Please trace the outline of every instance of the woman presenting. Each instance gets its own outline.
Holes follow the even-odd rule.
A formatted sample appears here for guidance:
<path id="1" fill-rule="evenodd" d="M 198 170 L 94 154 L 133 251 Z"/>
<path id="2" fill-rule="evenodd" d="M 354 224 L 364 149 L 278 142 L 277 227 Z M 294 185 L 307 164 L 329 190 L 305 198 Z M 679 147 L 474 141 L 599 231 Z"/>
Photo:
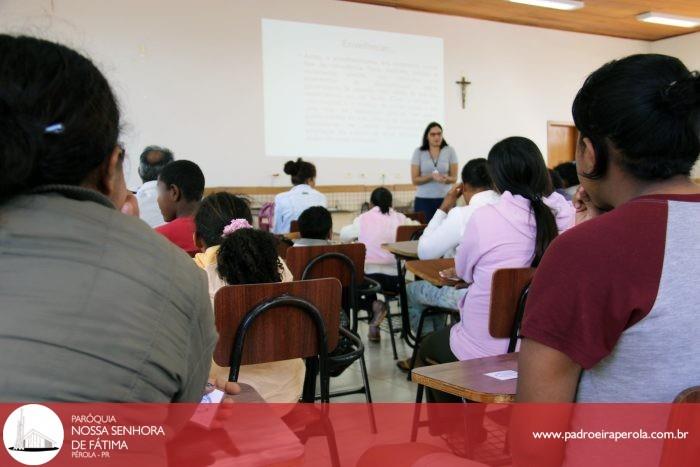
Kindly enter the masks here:
<path id="1" fill-rule="evenodd" d="M 414 151 L 412 158 L 411 176 L 413 185 L 417 185 L 414 207 L 415 212 L 423 211 L 426 217 L 426 222 L 430 221 L 449 190 L 451 184 L 456 182 L 458 167 L 458 160 L 454 149 L 448 145 L 443 136 L 441 125 L 432 121 L 425 129 L 421 146 Z"/>

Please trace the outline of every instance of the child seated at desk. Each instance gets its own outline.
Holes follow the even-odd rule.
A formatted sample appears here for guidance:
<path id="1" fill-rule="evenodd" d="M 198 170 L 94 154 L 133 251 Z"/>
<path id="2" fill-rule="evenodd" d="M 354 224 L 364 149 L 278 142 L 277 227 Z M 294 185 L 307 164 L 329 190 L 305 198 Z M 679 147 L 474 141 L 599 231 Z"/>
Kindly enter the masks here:
<path id="1" fill-rule="evenodd" d="M 208 278 L 210 298 L 212 302 L 217 291 L 225 285 L 246 284 L 273 282 L 287 282 L 294 279 L 285 264 L 277 255 L 276 240 L 271 234 L 253 229 L 251 225 L 252 218 L 248 204 L 244 199 L 228 193 L 220 192 L 211 195 L 204 199 L 195 218 L 196 232 L 196 242 L 201 251 L 194 259 L 197 265 L 204 269 Z M 301 394 L 305 373 L 305 366 L 301 358 L 283 361 L 241 366 L 238 382 L 247 383 L 254 387 L 267 402 L 281 402 L 290 403 L 297 402 Z M 229 368 L 221 367 L 212 362 L 210 377 L 217 378 L 228 378 Z"/>
<path id="2" fill-rule="evenodd" d="M 332 236 L 332 217 L 329 211 L 325 207 L 319 206 L 314 206 L 308 208 L 302 212 L 298 219 L 298 223 L 300 238 L 294 240 L 294 246 L 312 246 L 327 245 L 334 244 L 331 240 Z"/>
<path id="3" fill-rule="evenodd" d="M 344 227 L 340 233 L 340 242 L 350 242 L 356 240 L 366 245 L 365 275 L 379 283 L 384 292 L 398 293 L 399 289 L 397 272 L 394 256 L 382 248 L 382 244 L 396 242 L 397 227 L 404 225 L 417 225 L 418 223 L 408 218 L 403 214 L 392 209 L 393 199 L 392 193 L 384 187 L 374 189 L 370 198 L 370 209 L 356 218 L 351 225 Z M 385 317 L 388 310 L 385 302 L 377 300 L 376 294 L 366 294 L 360 300 L 360 308 L 371 311 L 373 316 L 370 325 L 368 339 L 375 342 L 380 340 L 379 325 Z"/>

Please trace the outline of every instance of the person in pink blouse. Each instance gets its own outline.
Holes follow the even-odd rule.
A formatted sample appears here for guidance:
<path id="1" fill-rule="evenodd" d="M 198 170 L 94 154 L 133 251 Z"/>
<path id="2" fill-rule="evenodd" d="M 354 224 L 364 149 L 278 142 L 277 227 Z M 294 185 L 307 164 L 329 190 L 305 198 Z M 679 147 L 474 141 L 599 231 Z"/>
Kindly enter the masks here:
<path id="1" fill-rule="evenodd" d="M 490 151 L 488 157 L 488 170 L 501 197 L 497 204 L 484 206 L 474 212 L 466 227 L 455 258 L 456 274 L 470 285 L 467 293 L 460 303 L 460 322 L 428 335 L 420 348 L 419 359 L 424 362 L 428 359 L 443 363 L 502 354 L 507 352 L 508 339 L 497 339 L 490 336 L 488 328 L 492 275 L 496 270 L 506 268 L 536 267 L 548 246 L 559 233 L 573 226 L 575 221 L 575 208 L 563 196 L 553 190 L 543 157 L 535 143 L 525 137 L 510 137 L 499 142 Z M 445 395 L 428 392 L 428 400 L 450 401 Z"/>

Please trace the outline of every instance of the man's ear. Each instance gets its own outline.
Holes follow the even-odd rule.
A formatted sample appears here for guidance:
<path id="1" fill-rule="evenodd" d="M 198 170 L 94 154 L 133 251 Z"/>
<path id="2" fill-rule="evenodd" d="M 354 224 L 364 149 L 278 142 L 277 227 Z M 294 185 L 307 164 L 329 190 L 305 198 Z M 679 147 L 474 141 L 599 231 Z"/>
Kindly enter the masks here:
<path id="1" fill-rule="evenodd" d="M 182 195 L 181 191 L 178 186 L 174 185 L 170 185 L 168 189 L 172 201 L 176 203 L 180 201 Z"/>
<path id="2" fill-rule="evenodd" d="M 577 173 L 589 173 L 593 172 L 596 165 L 598 155 L 597 154 L 591 140 L 587 137 L 583 137 L 579 145 L 579 156 L 577 159 Z"/>
<path id="3" fill-rule="evenodd" d="M 122 156 L 122 150 L 118 145 L 113 151 L 103 162 L 99 167 L 97 173 L 96 188 L 107 197 L 111 197 L 116 191 L 120 178 L 123 177 L 121 165 L 123 161 Z"/>

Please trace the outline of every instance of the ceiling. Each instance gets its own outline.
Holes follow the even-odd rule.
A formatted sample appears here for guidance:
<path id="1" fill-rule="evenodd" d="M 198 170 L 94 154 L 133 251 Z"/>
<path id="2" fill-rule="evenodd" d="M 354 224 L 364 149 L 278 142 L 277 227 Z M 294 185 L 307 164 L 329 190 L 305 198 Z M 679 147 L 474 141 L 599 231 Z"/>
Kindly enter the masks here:
<path id="1" fill-rule="evenodd" d="M 586 0 L 583 8 L 571 11 L 563 11 L 514 3 L 504 0 L 344 0 L 360 3 L 373 4 L 420 11 L 490 20 L 516 24 L 626 38 L 652 41 L 699 31 L 700 28 L 691 29 L 643 23 L 636 19 L 636 15 L 650 11 L 675 15 L 700 18 L 700 0 Z"/>

